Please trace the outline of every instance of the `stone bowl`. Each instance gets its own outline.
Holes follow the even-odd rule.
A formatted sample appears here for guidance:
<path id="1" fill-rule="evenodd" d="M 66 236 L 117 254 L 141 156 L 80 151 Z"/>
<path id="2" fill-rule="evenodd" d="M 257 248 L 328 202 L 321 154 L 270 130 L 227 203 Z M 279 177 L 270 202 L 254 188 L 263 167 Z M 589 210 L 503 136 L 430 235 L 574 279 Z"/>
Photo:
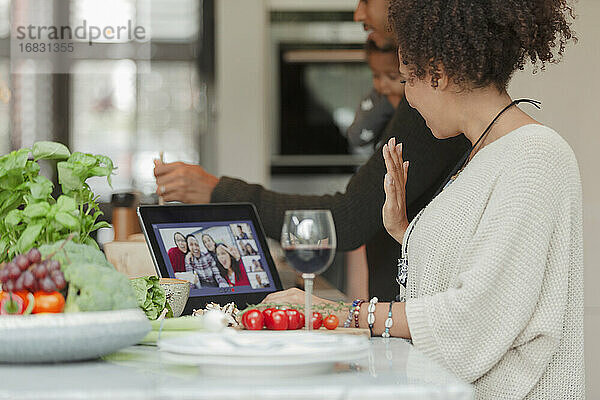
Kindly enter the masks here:
<path id="1" fill-rule="evenodd" d="M 172 309 L 174 318 L 181 316 L 186 304 L 190 293 L 191 283 L 184 280 L 168 278 L 160 278 L 159 284 L 165 292 L 167 300 Z"/>
<path id="2" fill-rule="evenodd" d="M 151 330 L 151 326 L 146 316 L 139 308 L 114 311 L 83 312 L 48 314 L 0 316 L 0 363 L 40 363 L 73 361 L 94 359 L 114 352 L 126 347 L 139 343 Z"/>

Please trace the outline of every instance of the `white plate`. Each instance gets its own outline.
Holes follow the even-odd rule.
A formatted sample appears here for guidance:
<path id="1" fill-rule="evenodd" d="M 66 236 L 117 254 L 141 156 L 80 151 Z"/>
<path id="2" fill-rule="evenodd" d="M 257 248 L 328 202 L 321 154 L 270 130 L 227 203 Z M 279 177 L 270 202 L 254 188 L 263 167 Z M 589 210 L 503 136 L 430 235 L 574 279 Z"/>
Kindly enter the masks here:
<path id="1" fill-rule="evenodd" d="M 0 316 L 0 362 L 21 363 L 58 362 L 92 359 L 111 353 L 128 346 L 136 344 L 151 330 L 151 326 L 145 314 L 139 309 L 129 309 L 114 311 L 69 313 L 61 314 L 46 314 L 22 316 Z"/>
<path id="2" fill-rule="evenodd" d="M 228 374 L 240 377 L 263 375 L 270 376 L 288 376 L 318 374 L 332 370 L 336 363 L 353 361 L 368 356 L 369 342 L 366 337 L 339 334 L 333 335 L 300 332 L 246 331 L 242 332 L 228 331 L 223 333 L 199 333 L 180 338 L 161 340 L 158 345 L 166 361 L 199 366 L 207 375 L 222 375 L 223 368 L 227 368 Z"/>

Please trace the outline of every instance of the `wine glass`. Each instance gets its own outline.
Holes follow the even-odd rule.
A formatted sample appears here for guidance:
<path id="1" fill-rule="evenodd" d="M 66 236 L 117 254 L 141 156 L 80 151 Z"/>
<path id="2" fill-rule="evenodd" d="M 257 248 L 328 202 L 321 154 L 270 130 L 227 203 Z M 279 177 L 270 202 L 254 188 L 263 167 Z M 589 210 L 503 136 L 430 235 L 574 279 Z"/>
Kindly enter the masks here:
<path id="1" fill-rule="evenodd" d="M 281 244 L 287 259 L 295 269 L 301 272 L 304 280 L 305 298 L 305 330 L 313 330 L 312 317 L 312 292 L 315 275 L 324 272 L 331 264 L 335 255 L 336 245 L 336 236 L 333 218 L 330 210 L 287 210 L 285 214 L 281 237 Z"/>

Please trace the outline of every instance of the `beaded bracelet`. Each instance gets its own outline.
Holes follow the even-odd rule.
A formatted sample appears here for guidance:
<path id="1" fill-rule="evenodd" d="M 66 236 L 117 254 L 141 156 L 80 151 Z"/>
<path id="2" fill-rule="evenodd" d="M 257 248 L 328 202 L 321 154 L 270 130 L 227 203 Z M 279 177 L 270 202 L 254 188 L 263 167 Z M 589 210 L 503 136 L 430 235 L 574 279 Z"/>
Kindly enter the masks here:
<path id="1" fill-rule="evenodd" d="M 394 301 L 391 301 L 389 305 L 389 309 L 388 316 L 385 322 L 385 330 L 382 334 L 383 339 L 384 338 L 389 338 L 390 336 L 390 329 L 393 325 L 392 312 L 392 308 Z"/>
<path id="2" fill-rule="evenodd" d="M 375 320 L 375 315 L 376 305 L 378 302 L 378 297 L 374 297 L 370 300 L 368 308 L 368 315 L 367 320 L 371 336 L 373 336 L 373 328 Z"/>
<path id="3" fill-rule="evenodd" d="M 354 311 L 356 307 L 360 301 L 360 299 L 355 299 L 353 302 L 351 307 L 350 307 L 348 316 L 345 322 L 344 323 L 344 328 L 349 328 L 352 322 Z"/>
<path id="4" fill-rule="evenodd" d="M 363 300 L 359 300 L 359 301 L 354 311 L 354 315 L 355 327 L 358 328 L 359 328 L 359 317 L 361 305 L 366 302 Z"/>

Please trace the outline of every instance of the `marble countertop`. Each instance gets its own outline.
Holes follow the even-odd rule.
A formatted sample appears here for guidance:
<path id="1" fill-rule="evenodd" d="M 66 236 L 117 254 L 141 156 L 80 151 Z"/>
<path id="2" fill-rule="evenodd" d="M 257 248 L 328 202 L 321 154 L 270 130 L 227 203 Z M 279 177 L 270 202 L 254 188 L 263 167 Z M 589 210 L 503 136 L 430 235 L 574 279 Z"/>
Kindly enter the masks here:
<path id="1" fill-rule="evenodd" d="M 462 382 L 428 359 L 402 339 L 373 338 L 370 343 L 369 357 L 351 364 L 340 364 L 333 373 L 308 377 L 270 379 L 267 375 L 262 379 L 257 378 L 227 379 L 227 371 L 223 370 L 223 378 L 202 376 L 196 367 L 176 365 L 166 362 L 156 348 L 151 346 L 133 346 L 99 360 L 74 363 L 39 365 L 28 365 L 0 364 L 0 399 L 18 400 L 23 399 L 108 399 L 112 400 L 125 399 L 285 399 L 367 399 L 371 400 L 402 399 L 468 400 L 475 398 L 472 386 Z"/>

